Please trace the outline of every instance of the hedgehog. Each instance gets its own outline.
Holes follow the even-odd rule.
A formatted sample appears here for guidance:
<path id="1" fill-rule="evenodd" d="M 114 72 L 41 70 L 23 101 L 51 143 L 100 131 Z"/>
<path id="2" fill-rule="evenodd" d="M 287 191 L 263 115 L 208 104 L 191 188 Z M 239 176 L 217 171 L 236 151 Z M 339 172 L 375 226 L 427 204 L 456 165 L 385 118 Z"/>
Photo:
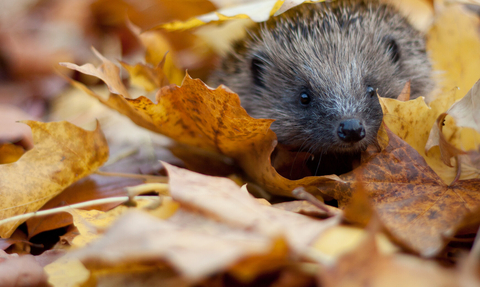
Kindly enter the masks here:
<path id="1" fill-rule="evenodd" d="M 328 3 L 303 4 L 250 29 L 246 37 L 233 43 L 230 51 L 220 59 L 220 63 L 209 79 L 209 85 L 225 85 L 239 95 L 242 105 L 251 117 L 275 119 L 271 127 L 277 136 L 279 143 L 294 150 L 308 152 L 324 162 L 354 157 L 376 142 L 378 131 L 383 119 L 383 113 L 377 96 L 392 98 L 398 97 L 406 83 L 410 82 L 411 98 L 424 96 L 434 88 L 431 64 L 427 55 L 425 35 L 415 29 L 395 7 L 378 1 L 365 1 L 340 0 Z M 334 168 L 321 173 L 336 173 Z"/>

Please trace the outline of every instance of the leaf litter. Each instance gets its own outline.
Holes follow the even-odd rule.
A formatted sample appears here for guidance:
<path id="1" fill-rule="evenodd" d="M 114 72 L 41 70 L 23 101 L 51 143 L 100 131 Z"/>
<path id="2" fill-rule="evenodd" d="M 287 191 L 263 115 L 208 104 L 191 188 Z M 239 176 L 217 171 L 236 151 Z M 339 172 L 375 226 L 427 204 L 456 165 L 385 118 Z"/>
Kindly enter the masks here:
<path id="1" fill-rule="evenodd" d="M 45 267 L 54 286 L 89 286 L 102 282 L 120 282 L 125 285 L 147 278 L 187 286 L 193 283 L 213 283 L 218 273 L 228 274 L 242 282 L 255 282 L 255 278 L 273 272 L 284 274 L 293 265 L 298 278 L 318 279 L 318 284 L 353 286 L 369 282 L 376 286 L 383 286 L 395 277 L 399 286 L 423 285 L 421 275 L 429 274 L 439 280 L 431 283 L 435 286 L 451 286 L 458 282 L 458 271 L 438 266 L 434 261 L 421 259 L 414 255 L 398 254 L 399 250 L 405 250 L 427 257 L 437 256 L 460 228 L 467 225 L 470 234 L 480 222 L 474 218 L 479 209 L 478 152 L 478 132 L 460 128 L 467 117 L 470 125 L 475 122 L 476 110 L 458 113 L 462 119 L 434 122 L 462 95 L 445 92 L 427 106 L 422 99 L 403 102 L 381 98 L 385 110 L 386 136 L 382 134 L 385 145 L 381 150 L 370 148 L 362 157 L 361 165 L 353 171 L 344 175 L 317 177 L 303 172 L 290 179 L 288 173 L 278 171 L 291 163 L 296 154 L 285 150 L 278 152 L 275 134 L 269 128 L 271 120 L 250 118 L 241 107 L 237 96 L 225 87 L 211 88 L 187 75 L 180 87 L 173 85 L 164 86 L 166 79 L 179 79 L 170 68 L 165 74 L 161 69 L 165 53 L 154 53 L 165 48 L 146 49 L 150 56 L 160 61 L 137 65 L 122 64 L 131 74 L 132 84 L 150 90 L 161 89 L 157 92 L 156 103 L 145 97 L 134 98 L 120 76 L 118 67 L 96 51 L 102 66 L 63 64 L 68 67 L 100 78 L 112 93 L 105 98 L 78 81 L 70 80 L 73 85 L 130 118 L 138 125 L 168 136 L 182 144 L 221 156 L 208 160 L 240 167 L 243 171 L 242 179 L 276 195 L 292 196 L 292 190 L 301 185 L 317 198 L 335 199 L 344 211 L 331 218 L 318 220 L 262 204 L 230 180 L 205 176 L 165 164 L 169 174 L 170 197 L 161 196 L 146 206 L 135 200 L 137 208 L 118 206 L 111 212 L 70 210 L 79 233 L 70 243 L 80 248 Z M 341 220 L 362 227 L 372 223 L 373 217 L 389 237 L 379 240 L 373 231 L 351 226 L 365 241 L 352 247 L 343 247 L 333 258 L 323 251 L 333 244 L 341 246 L 352 234 L 339 225 Z M 432 132 L 443 138 L 443 146 L 426 149 L 427 139 Z M 440 49 L 444 34 L 430 37 L 431 49 Z M 189 159 L 201 171 L 200 162 L 183 155 L 187 167 Z M 479 77 L 473 72 L 460 85 L 467 87 L 470 79 Z M 321 241 L 329 234 L 339 236 L 337 241 Z M 458 151 L 451 156 L 444 149 L 450 145 Z M 96 219 L 109 218 L 108 223 L 98 226 Z M 475 62 L 471 59 L 460 64 L 473 68 Z M 460 271 L 470 275 L 475 268 L 465 268 Z M 393 246 L 379 252 L 378 244 Z M 330 214 L 312 212 L 323 219 Z M 453 84 L 445 84 L 444 92 L 453 88 Z M 143 46 L 154 45 L 155 41 L 144 41 Z M 433 34 L 443 30 L 434 24 Z M 407 87 L 401 99 L 409 99 Z M 306 211 L 304 207 L 288 207 L 289 209 Z M 276 11 L 267 9 L 261 12 L 270 15 Z M 214 14 L 220 20 L 227 20 L 222 14 Z M 84 175 L 98 168 L 99 164 L 93 166 Z M 471 282 L 478 283 L 478 278 L 470 276 Z M 314 262 L 307 269 L 305 261 Z M 286 1 L 286 5 L 303 1 Z M 471 41 L 479 41 L 469 35 Z M 150 37 L 161 37 L 154 33 Z"/>

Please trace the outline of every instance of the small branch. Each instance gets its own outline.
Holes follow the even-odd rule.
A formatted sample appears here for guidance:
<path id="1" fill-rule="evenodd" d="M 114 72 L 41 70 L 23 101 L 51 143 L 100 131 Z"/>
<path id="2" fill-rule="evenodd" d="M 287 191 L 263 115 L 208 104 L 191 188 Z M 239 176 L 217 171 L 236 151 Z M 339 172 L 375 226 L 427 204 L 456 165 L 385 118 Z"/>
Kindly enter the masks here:
<path id="1" fill-rule="evenodd" d="M 119 173 L 97 171 L 94 173 L 102 176 L 121 177 L 128 178 L 141 179 L 153 181 L 155 182 L 166 183 L 168 182 L 168 177 L 164 176 L 145 175 L 139 174 Z"/>
<path id="2" fill-rule="evenodd" d="M 292 191 L 292 195 L 296 198 L 301 200 L 305 200 L 307 201 L 318 208 L 326 213 L 329 217 L 337 215 L 331 211 L 327 206 L 327 205 L 322 202 L 316 198 L 316 197 L 309 193 L 302 187 L 298 187 Z"/>
<path id="3" fill-rule="evenodd" d="M 45 216 L 62 212 L 66 212 L 67 210 L 74 209 L 82 208 L 96 205 L 100 205 L 119 202 L 121 203 L 129 201 L 129 196 L 122 196 L 120 197 L 115 197 L 93 200 L 79 203 L 46 210 L 38 211 L 15 216 L 1 220 L 0 221 L 0 226 L 6 223 L 17 221 L 25 221 L 33 217 Z M 135 199 L 139 199 L 141 197 L 135 197 Z M 142 196 L 143 199 L 147 196 Z"/>

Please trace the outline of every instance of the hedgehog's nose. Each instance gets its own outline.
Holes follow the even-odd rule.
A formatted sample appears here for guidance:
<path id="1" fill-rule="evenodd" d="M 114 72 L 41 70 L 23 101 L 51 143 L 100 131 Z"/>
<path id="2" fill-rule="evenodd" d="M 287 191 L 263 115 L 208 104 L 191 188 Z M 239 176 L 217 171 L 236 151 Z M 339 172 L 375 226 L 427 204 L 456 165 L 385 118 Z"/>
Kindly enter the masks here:
<path id="1" fill-rule="evenodd" d="M 340 123 L 337 132 L 339 138 L 345 142 L 350 143 L 357 142 L 364 138 L 365 136 L 365 129 L 363 125 L 359 120 L 355 119 L 348 119 L 341 122 Z"/>

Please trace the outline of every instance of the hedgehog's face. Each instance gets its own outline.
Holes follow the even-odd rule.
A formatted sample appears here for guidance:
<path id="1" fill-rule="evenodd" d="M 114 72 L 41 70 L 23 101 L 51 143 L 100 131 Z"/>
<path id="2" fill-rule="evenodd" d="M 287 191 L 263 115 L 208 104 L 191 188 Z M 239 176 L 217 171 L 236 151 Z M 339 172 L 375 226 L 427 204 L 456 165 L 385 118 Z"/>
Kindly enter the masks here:
<path id="1" fill-rule="evenodd" d="M 252 82 L 258 103 L 251 103 L 250 111 L 255 117 L 275 118 L 272 128 L 276 133 L 280 143 L 292 146 L 297 149 L 315 154 L 331 153 L 340 154 L 356 153 L 366 149 L 368 145 L 375 143 L 378 130 L 384 117 L 377 96 L 377 92 L 387 91 L 392 94 L 398 95 L 406 81 L 394 77 L 400 57 L 397 43 L 390 38 L 374 47 L 379 51 L 367 51 L 365 56 L 358 52 L 354 57 L 346 58 L 324 56 L 315 57 L 312 51 L 303 52 L 280 58 L 264 52 L 253 53 L 250 67 Z M 372 54 L 377 55 L 375 61 L 367 58 Z M 396 85 L 393 89 L 387 85 L 394 81 Z"/>

